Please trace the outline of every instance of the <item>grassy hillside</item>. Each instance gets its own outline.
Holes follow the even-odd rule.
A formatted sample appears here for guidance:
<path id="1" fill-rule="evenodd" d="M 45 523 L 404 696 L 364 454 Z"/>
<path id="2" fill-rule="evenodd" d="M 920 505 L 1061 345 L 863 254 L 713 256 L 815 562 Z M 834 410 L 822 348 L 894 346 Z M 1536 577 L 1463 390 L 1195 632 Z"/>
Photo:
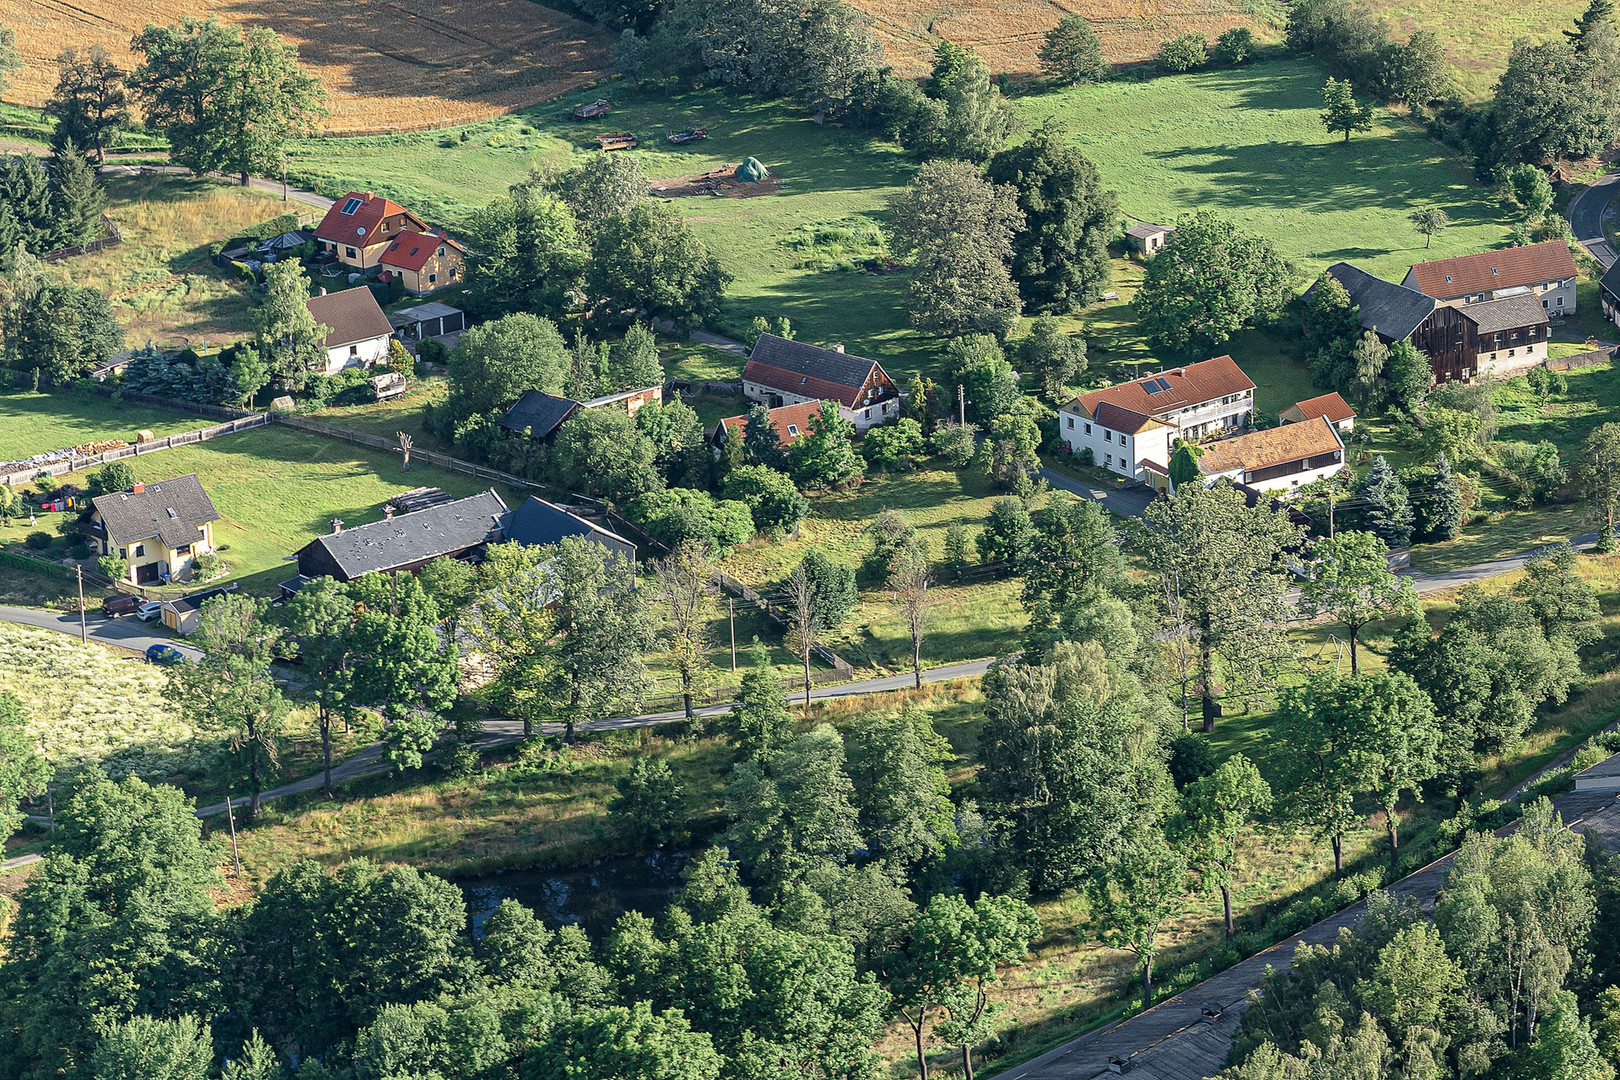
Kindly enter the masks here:
<path id="1" fill-rule="evenodd" d="M 1050 118 L 1062 122 L 1118 195 L 1122 213 L 1164 223 L 1195 209 L 1213 210 L 1274 241 L 1311 276 L 1335 260 L 1352 260 L 1372 272 L 1398 279 L 1412 262 L 1471 252 L 1501 245 L 1507 237 L 1503 213 L 1461 159 L 1405 122 L 1381 111 L 1373 131 L 1345 145 L 1318 122 L 1325 70 L 1312 59 L 1296 59 L 1140 82 L 1116 82 L 1028 97 L 1017 104 L 1030 128 Z M 1416 209 L 1431 203 L 1445 208 L 1453 223 L 1427 251 L 1407 218 Z"/>
<path id="2" fill-rule="evenodd" d="M 1504 71 L 1513 40 L 1524 37 L 1540 42 L 1560 35 L 1587 7 L 1586 0 L 1539 0 L 1510 4 L 1481 4 L 1458 0 L 1368 0 L 1371 8 L 1394 24 L 1399 38 L 1419 29 L 1438 31 L 1445 43 L 1458 86 L 1466 98 L 1477 100 L 1490 97 L 1496 78 Z"/>

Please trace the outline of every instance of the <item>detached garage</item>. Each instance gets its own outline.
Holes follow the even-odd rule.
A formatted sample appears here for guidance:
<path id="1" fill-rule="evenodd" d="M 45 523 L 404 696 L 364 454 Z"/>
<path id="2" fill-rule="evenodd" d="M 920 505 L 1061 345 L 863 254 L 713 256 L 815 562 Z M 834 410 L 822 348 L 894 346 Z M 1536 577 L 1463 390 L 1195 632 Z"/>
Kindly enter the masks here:
<path id="1" fill-rule="evenodd" d="M 460 332 L 467 328 L 466 316 L 463 311 L 438 302 L 430 302 L 397 311 L 389 316 L 389 321 L 398 337 L 406 341 L 419 341 Z"/>

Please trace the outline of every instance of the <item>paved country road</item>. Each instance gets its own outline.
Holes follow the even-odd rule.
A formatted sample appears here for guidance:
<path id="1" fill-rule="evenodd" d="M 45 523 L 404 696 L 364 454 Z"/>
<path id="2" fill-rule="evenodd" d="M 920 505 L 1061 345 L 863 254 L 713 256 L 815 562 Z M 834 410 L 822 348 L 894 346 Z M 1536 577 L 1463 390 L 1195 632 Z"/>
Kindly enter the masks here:
<path id="1" fill-rule="evenodd" d="M 1620 172 L 1610 172 L 1576 195 L 1567 206 L 1566 213 L 1575 239 L 1606 269 L 1616 261 L 1617 253 L 1606 237 L 1602 225 L 1606 210 L 1620 183 Z"/>
<path id="2" fill-rule="evenodd" d="M 89 640 L 142 653 L 151 645 L 160 643 L 172 645 L 192 662 L 202 657 L 200 650 L 173 637 L 159 621 L 147 623 L 132 615 L 114 619 L 103 616 L 98 610 L 86 612 L 85 622 Z M 33 608 L 0 606 L 0 621 L 58 631 L 77 637 L 80 633 L 80 622 L 77 614 L 67 614 Z"/>

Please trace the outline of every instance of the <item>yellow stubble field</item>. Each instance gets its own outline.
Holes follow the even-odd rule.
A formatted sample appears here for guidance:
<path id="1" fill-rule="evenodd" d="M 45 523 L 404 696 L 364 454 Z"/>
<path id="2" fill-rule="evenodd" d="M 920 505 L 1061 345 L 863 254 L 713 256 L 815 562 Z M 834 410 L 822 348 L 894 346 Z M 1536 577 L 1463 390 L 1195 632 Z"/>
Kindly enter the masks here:
<path id="1" fill-rule="evenodd" d="M 298 46 L 303 62 L 322 77 L 331 95 L 325 129 L 334 134 L 380 133 L 470 122 L 541 102 L 601 77 L 609 70 L 608 37 L 599 28 L 529 0 L 463 0 L 450 4 L 418 0 L 215 0 L 0 0 L 0 24 L 13 28 L 24 63 L 6 97 L 17 104 L 38 105 L 50 95 L 58 76 L 55 58 L 65 46 L 102 46 L 126 68 L 130 66 L 129 39 L 146 25 L 175 23 L 184 15 L 216 15 L 233 23 L 271 27 Z"/>

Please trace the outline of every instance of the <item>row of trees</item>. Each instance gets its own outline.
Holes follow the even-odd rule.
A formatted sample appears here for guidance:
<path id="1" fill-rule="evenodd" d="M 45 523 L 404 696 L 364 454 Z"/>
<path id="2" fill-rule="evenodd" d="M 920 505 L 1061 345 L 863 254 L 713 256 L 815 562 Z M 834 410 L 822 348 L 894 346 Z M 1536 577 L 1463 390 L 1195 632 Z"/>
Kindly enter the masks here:
<path id="1" fill-rule="evenodd" d="M 96 239 L 104 233 L 100 217 L 105 197 L 86 158 L 72 142 L 67 142 L 47 162 L 32 154 L 0 158 L 0 253 L 0 271 L 10 266 L 19 247 L 36 256 Z"/>

